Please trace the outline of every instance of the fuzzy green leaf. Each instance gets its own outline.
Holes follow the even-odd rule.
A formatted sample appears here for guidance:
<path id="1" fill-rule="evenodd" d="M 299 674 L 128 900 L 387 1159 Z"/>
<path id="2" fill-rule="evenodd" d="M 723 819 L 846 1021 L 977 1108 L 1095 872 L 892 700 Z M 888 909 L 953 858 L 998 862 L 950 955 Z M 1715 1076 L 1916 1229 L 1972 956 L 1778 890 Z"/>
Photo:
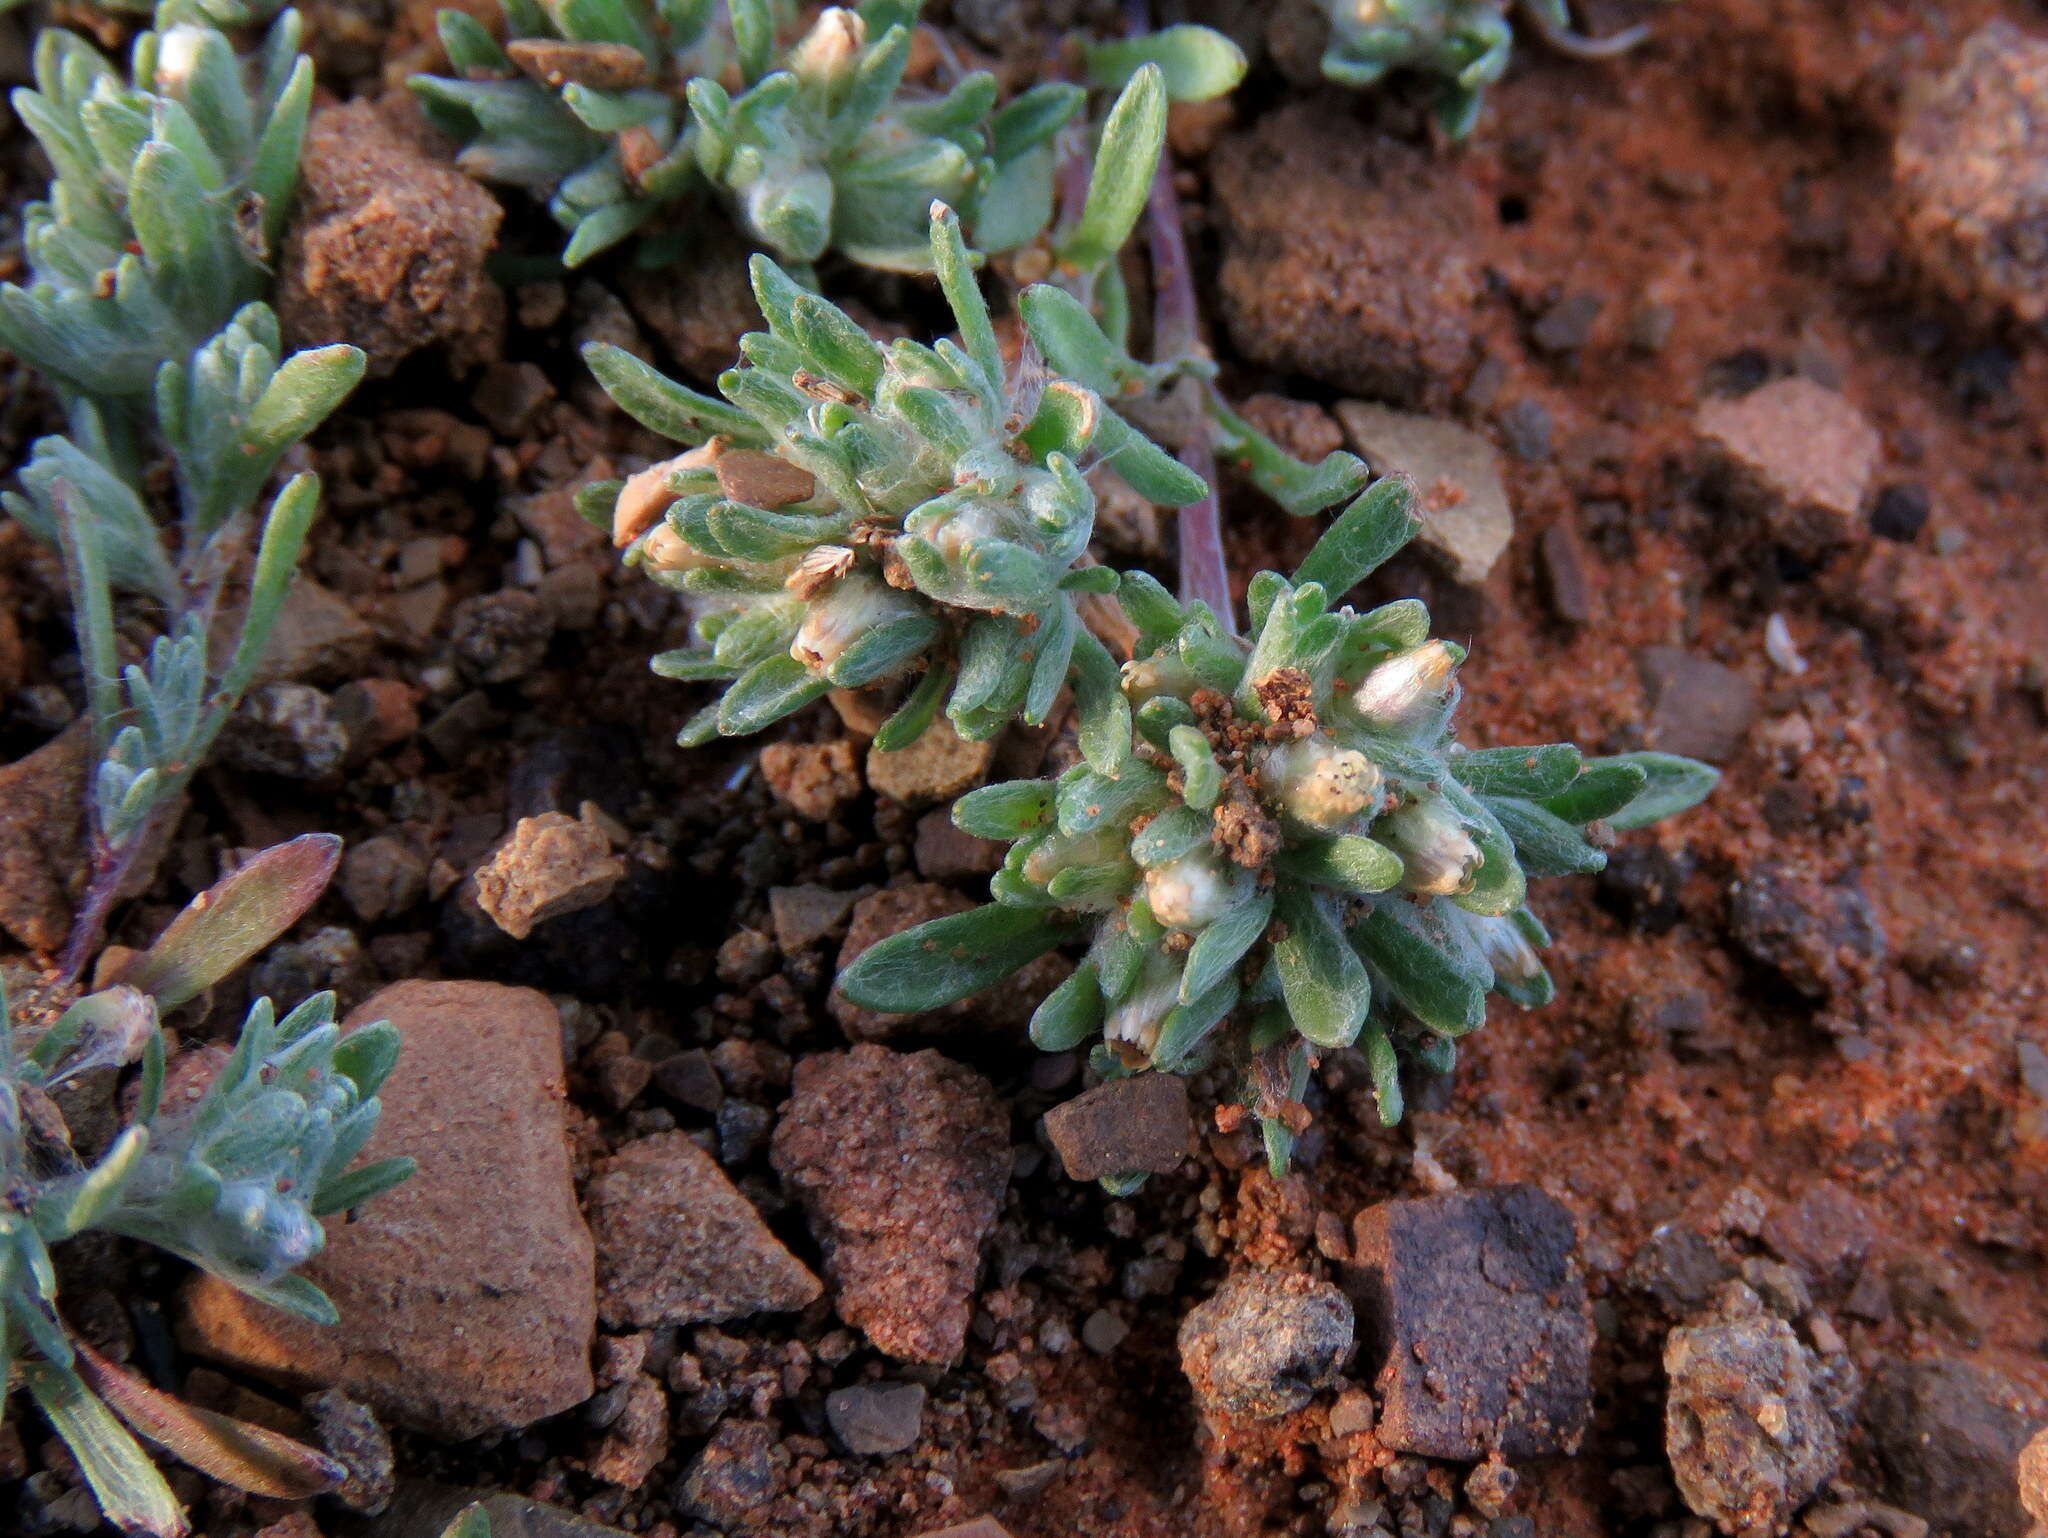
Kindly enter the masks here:
<path id="1" fill-rule="evenodd" d="M 1376 482 L 1351 503 L 1327 528 L 1295 575 L 1296 586 L 1318 583 L 1333 601 L 1341 598 L 1406 544 L 1422 526 L 1413 511 L 1414 486 L 1403 477 L 1388 477 Z"/>
<path id="2" fill-rule="evenodd" d="M 1568 823 L 1579 825 L 1612 817 L 1631 804 L 1646 788 L 1649 776 L 1646 766 L 1623 757 L 1594 760 L 1588 763 L 1577 778 L 1563 790 L 1542 800 L 1543 808 Z"/>
<path id="3" fill-rule="evenodd" d="M 1046 780 L 1016 780 L 982 786 L 960 797 L 952 808 L 952 820 L 959 829 L 976 837 L 1009 842 L 1050 825 L 1053 816 L 1054 786 Z"/>
<path id="4" fill-rule="evenodd" d="M 1275 904 L 1271 893 L 1256 893 L 1242 900 L 1202 930 L 1186 954 L 1179 994 L 1181 1004 L 1194 1002 L 1223 980 L 1265 932 Z"/>
<path id="5" fill-rule="evenodd" d="M 840 992 L 856 1006 L 891 1013 L 920 1013 L 956 1002 L 1001 980 L 1076 935 L 1080 926 L 1055 914 L 994 904 L 935 920 L 881 941 L 862 953 L 839 977 Z"/>
<path id="6" fill-rule="evenodd" d="M 1179 24 L 1140 37 L 1084 46 L 1084 56 L 1091 86 L 1107 90 L 1121 89 L 1144 64 L 1158 65 L 1171 101 L 1200 103 L 1234 90 L 1246 71 L 1246 58 L 1235 42 L 1206 26 Z"/>
<path id="7" fill-rule="evenodd" d="M 1648 752 L 1634 752 L 1593 761 L 1595 766 L 1618 764 L 1638 767 L 1646 773 L 1643 788 L 1624 806 L 1604 818 L 1618 832 L 1636 829 L 1685 811 L 1705 800 L 1719 782 L 1721 772 L 1712 766 L 1676 755 Z"/>
<path id="8" fill-rule="evenodd" d="M 1165 136 L 1168 99 L 1164 76 L 1156 64 L 1140 65 L 1106 119 L 1079 225 L 1059 249 L 1060 258 L 1085 272 L 1106 266 L 1123 246 L 1146 206 Z"/>
<path id="9" fill-rule="evenodd" d="M 1479 795 L 1511 795 L 1534 799 L 1557 794 L 1571 784 L 1581 770 L 1581 754 L 1576 747 L 1567 743 L 1522 748 L 1506 747 L 1476 751 L 1458 756 L 1449 761 L 1458 780 Z"/>
<path id="10" fill-rule="evenodd" d="M 1077 1047 L 1101 1027 L 1104 1016 L 1104 1003 L 1094 964 L 1085 961 L 1041 1002 L 1031 1017 L 1029 1031 L 1031 1040 L 1041 1051 L 1054 1052 L 1066 1051 Z"/>
<path id="11" fill-rule="evenodd" d="M 342 841 L 330 834 L 307 834 L 258 853 L 188 905 L 143 956 L 124 968 L 118 980 L 153 996 L 162 1009 L 171 1009 L 199 995 L 282 935 L 324 891 L 339 863 Z"/>
<path id="12" fill-rule="evenodd" d="M 1364 966 L 1339 928 L 1325 900 L 1301 888 L 1283 887 L 1276 902 L 1277 915 L 1287 932 L 1273 945 L 1273 963 L 1293 1026 L 1308 1041 L 1327 1048 L 1348 1047 L 1356 1038 L 1371 1002 L 1371 985 Z"/>
<path id="13" fill-rule="evenodd" d="M 1461 921 L 1421 907 L 1402 898 L 1382 899 L 1353 931 L 1363 955 L 1384 979 L 1398 1001 L 1432 1031 L 1451 1036 L 1462 1035 L 1484 1024 L 1486 994 L 1492 980 L 1491 972 L 1456 940 L 1448 926 Z"/>

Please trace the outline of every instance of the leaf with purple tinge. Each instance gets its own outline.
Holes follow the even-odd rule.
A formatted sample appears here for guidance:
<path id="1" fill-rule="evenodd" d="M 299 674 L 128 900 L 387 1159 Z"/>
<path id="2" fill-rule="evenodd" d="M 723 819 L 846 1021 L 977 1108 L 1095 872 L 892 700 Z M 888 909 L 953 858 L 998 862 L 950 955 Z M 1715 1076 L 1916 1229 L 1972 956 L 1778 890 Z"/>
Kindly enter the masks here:
<path id="1" fill-rule="evenodd" d="M 321 895 L 337 868 L 343 841 L 331 834 L 308 834 L 262 851 L 192 901 L 143 956 L 124 969 L 117 980 L 155 997 L 161 1009 L 170 1009 L 204 992 L 283 934 Z"/>
<path id="2" fill-rule="evenodd" d="M 293 1439 L 255 1425 L 194 1407 L 158 1390 L 80 1342 L 75 1342 L 77 1371 L 91 1389 L 133 1429 L 208 1476 L 253 1494 L 284 1500 L 303 1500 L 339 1487 L 347 1471 L 331 1457 Z"/>

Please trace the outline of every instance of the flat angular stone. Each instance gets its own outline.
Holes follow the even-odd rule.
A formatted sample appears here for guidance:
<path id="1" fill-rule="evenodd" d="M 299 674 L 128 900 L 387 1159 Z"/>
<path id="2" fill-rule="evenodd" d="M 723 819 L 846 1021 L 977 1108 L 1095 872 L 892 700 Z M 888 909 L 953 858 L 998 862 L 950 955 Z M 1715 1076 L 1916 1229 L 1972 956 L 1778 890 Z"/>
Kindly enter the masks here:
<path id="1" fill-rule="evenodd" d="M 319 1327 L 252 1300 L 212 1277 L 200 1277 L 188 1292 L 181 1334 L 189 1349 L 292 1387 L 337 1387 L 394 1422 L 452 1440 L 517 1429 L 588 1399 L 594 1388 L 589 1359 L 595 1324 L 594 1246 L 576 1202 L 562 1115 L 565 1092 L 558 1012 L 542 993 L 485 982 L 409 982 L 389 986 L 350 1014 L 348 1027 L 388 1018 L 402 1037 L 400 1060 L 382 1089 L 383 1116 L 365 1157 L 407 1154 L 420 1164 L 414 1178 L 364 1205 L 351 1220 L 329 1219 L 327 1247 L 302 1273 L 331 1296 L 341 1316 L 337 1326 Z"/>
<path id="2" fill-rule="evenodd" d="M 1163 1173 L 1176 1168 L 1189 1152 L 1191 1123 L 1185 1080 L 1174 1074 L 1151 1072 L 1104 1083 L 1046 1112 L 1045 1127 L 1071 1179 L 1094 1180 L 1106 1175 L 1140 1171 Z"/>
<path id="3" fill-rule="evenodd" d="M 53 951 L 65 941 L 85 862 L 83 809 L 92 738 L 82 717 L 79 723 L 16 762 L 0 768 L 0 928 L 31 950 Z"/>
<path id="4" fill-rule="evenodd" d="M 1376 476 L 1403 474 L 1415 483 L 1415 511 L 1422 524 L 1419 539 L 1445 557 L 1456 580 L 1471 586 L 1482 584 L 1512 538 L 1514 522 L 1495 449 L 1486 439 L 1457 423 L 1390 410 L 1368 402 L 1346 401 L 1335 408 L 1354 449 L 1364 457 Z"/>
<path id="5" fill-rule="evenodd" d="M 1590 1418 L 1589 1362 L 1593 1333 L 1584 1284 L 1574 1259 L 1575 1230 L 1570 1212 L 1533 1185 L 1513 1185 L 1381 1203 L 1357 1214 L 1347 1286 L 1358 1306 L 1362 1371 L 1372 1373 L 1383 1407 L 1377 1436 L 1385 1447 L 1432 1457 L 1474 1462 L 1496 1452 L 1511 1460 L 1574 1452 Z"/>
<path id="6" fill-rule="evenodd" d="M 1653 749 L 1724 765 L 1738 753 L 1757 711 L 1756 689 L 1744 675 L 1717 662 L 1668 645 L 1645 647 L 1637 655 L 1637 663 L 1653 702 L 1645 726 L 1645 745 Z"/>
<path id="7" fill-rule="evenodd" d="M 1859 410 L 1838 393 L 1801 376 L 1772 382 L 1738 399 L 1713 401 L 1701 408 L 1695 421 L 1706 467 L 1732 504 L 1759 517 L 1774 536 L 1796 551 L 1812 555 L 1868 535 L 1861 512 L 1882 454 L 1882 438 Z"/>
<path id="8" fill-rule="evenodd" d="M 818 1279 L 775 1238 L 750 1202 L 736 1190 L 716 1162 L 683 1132 L 670 1132 L 635 1140 L 601 1163 L 586 1186 L 585 1201 L 597 1251 L 600 1316 L 609 1327 L 634 1329 L 729 1320 L 761 1312 L 787 1312 L 803 1308 L 822 1293 Z"/>

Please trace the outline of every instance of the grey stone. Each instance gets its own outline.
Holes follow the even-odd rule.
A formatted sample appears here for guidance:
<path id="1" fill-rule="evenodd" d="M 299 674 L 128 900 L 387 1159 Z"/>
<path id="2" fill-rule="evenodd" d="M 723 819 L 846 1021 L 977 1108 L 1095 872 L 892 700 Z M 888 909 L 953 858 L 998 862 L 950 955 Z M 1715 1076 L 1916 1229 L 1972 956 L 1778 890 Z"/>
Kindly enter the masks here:
<path id="1" fill-rule="evenodd" d="M 1765 1312 L 1754 1292 L 1733 1282 L 1723 1289 L 1720 1309 L 1670 1333 L 1663 1353 L 1667 1377 L 1666 1446 L 1679 1491 L 1691 1510 L 1741 1538 L 1766 1538 L 1784 1531 L 1794 1514 L 1834 1472 L 1842 1454 L 1841 1436 L 1816 1389 L 1817 1361 L 1783 1320 Z"/>
<path id="2" fill-rule="evenodd" d="M 777 944 L 785 955 L 796 955 L 812 944 L 829 937 L 841 929 L 860 893 L 835 891 L 822 885 L 806 884 L 801 886 L 772 888 L 769 893 L 770 913 Z"/>
<path id="3" fill-rule="evenodd" d="M 1366 402 L 1346 401 L 1334 408 L 1351 442 L 1377 475 L 1406 475 L 1417 487 L 1416 512 L 1422 523 L 1419 539 L 1447 557 L 1453 575 L 1468 586 L 1482 584 L 1513 536 L 1514 521 L 1495 450 L 1485 438 L 1455 423 L 1396 411 Z"/>
<path id="4" fill-rule="evenodd" d="M 1676 646 L 1651 646 L 1636 655 L 1652 704 L 1645 725 L 1645 746 L 1718 764 L 1729 762 L 1740 749 L 1757 711 L 1756 689 L 1742 674 L 1710 659 L 1693 655 Z"/>
<path id="5" fill-rule="evenodd" d="M 1273 1419 L 1304 1407 L 1318 1393 L 1335 1385 L 1355 1340 L 1352 1302 L 1336 1287 L 1301 1273 L 1250 1271 L 1231 1277 L 1212 1297 L 1188 1313 L 1177 1335 L 1182 1365 L 1199 1405 L 1208 1413 L 1255 1419 Z"/>
<path id="6" fill-rule="evenodd" d="M 2016 1468 L 2033 1426 L 2022 1391 L 1998 1373 L 1960 1360 L 1886 1363 L 1873 1375 L 1862 1416 L 1884 1474 L 1888 1499 L 1939 1524 L 1954 1538 L 2022 1538 L 2029 1528 Z"/>
<path id="7" fill-rule="evenodd" d="M 1647 1238 L 1632 1260 L 1626 1278 L 1629 1285 L 1653 1296 L 1668 1312 L 1679 1317 L 1706 1307 L 1722 1283 L 1734 1276 L 1734 1269 L 1706 1236 L 1682 1224 L 1662 1224 Z"/>
<path id="8" fill-rule="evenodd" d="M 349 752 L 349 736 L 335 716 L 329 696 L 306 684 L 270 683 L 250 691 L 223 729 L 218 743 L 221 761 L 245 771 L 303 780 L 322 780 L 340 770 Z"/>
<path id="9" fill-rule="evenodd" d="M 1082 1339 L 1085 1346 L 1097 1355 L 1106 1356 L 1113 1354 L 1130 1334 L 1130 1326 L 1121 1317 L 1105 1309 L 1095 1309 L 1082 1324 Z"/>
<path id="10" fill-rule="evenodd" d="M 717 1164 L 685 1133 L 671 1131 L 629 1142 L 598 1166 L 586 1188 L 585 1205 L 596 1245 L 600 1315 L 610 1327 L 633 1328 L 724 1321 L 763 1312 L 798 1311 L 821 1295 L 820 1281 L 775 1238 L 751 1203 L 734 1187 Z"/>
<path id="11" fill-rule="evenodd" d="M 825 1414 L 837 1440 L 851 1453 L 869 1456 L 884 1456 L 904 1451 L 915 1444 L 921 1431 L 926 1389 L 918 1384 L 864 1384 L 838 1389 L 826 1397 Z"/>

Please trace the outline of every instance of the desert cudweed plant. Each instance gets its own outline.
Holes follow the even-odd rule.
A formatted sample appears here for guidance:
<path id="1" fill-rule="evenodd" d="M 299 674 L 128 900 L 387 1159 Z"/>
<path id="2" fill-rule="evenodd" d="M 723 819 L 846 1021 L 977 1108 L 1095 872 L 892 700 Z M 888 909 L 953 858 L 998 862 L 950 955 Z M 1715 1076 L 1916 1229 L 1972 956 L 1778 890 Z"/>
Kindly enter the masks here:
<path id="1" fill-rule="evenodd" d="M 388 1023 L 341 1031 L 331 993 L 314 996 L 278 1020 L 268 999 L 252 1006 L 233 1051 L 196 1100 L 165 1106 L 166 1055 L 158 1013 L 203 992 L 296 920 L 323 888 L 336 863 L 339 840 L 315 835 L 263 852 L 194 903 L 114 984 L 78 1000 L 40 1030 L 13 1016 L 0 986 L 0 1260 L 0 1382 L 12 1368 L 72 1451 L 108 1518 L 125 1530 L 172 1538 L 188 1530 L 174 1496 L 129 1426 L 212 1476 L 260 1493 L 297 1500 L 334 1486 L 343 1473 L 322 1456 L 283 1437 L 178 1404 L 74 1339 L 60 1316 L 50 1246 L 92 1229 L 148 1241 L 265 1302 L 325 1324 L 336 1317 L 330 1300 L 295 1271 L 324 1245 L 321 1218 L 353 1208 L 408 1177 L 412 1161 L 394 1157 L 351 1169 L 380 1117 L 377 1092 L 396 1061 L 399 1039 Z M 55 1096 L 85 1072 L 141 1063 L 140 1083 L 128 1125 L 89 1166 L 75 1153 Z"/>
<path id="2" fill-rule="evenodd" d="M 1054 138 L 1086 99 L 1077 84 L 1043 83 L 998 109 L 995 78 L 983 70 L 966 74 L 941 96 L 904 87 L 918 0 L 869 0 L 855 9 L 829 8 L 786 50 L 776 38 L 794 12 L 779 0 L 594 0 L 580 4 L 504 0 L 510 40 L 502 47 L 464 11 L 443 11 L 438 25 L 455 78 L 421 76 L 410 82 L 437 123 L 464 145 L 459 162 L 474 175 L 548 196 L 555 219 L 571 233 L 564 259 L 573 266 L 643 229 L 664 211 L 707 187 L 725 204 L 745 236 L 800 273 L 831 250 L 872 268 L 927 270 L 926 210 L 935 199 L 957 209 L 975 247 L 1000 252 L 1033 240 L 1053 215 Z M 1236 74 L 1197 67 L 1192 54 L 1176 79 L 1188 91 L 1226 90 Z M 1121 83 L 1122 55 L 1106 55 L 1093 66 L 1096 79 Z"/>
<path id="3" fill-rule="evenodd" d="M 1391 71 L 1404 68 L 1436 76 L 1442 81 L 1437 113 L 1446 133 L 1455 140 L 1467 136 L 1477 119 L 1486 86 L 1502 78 L 1515 42 L 1509 15 L 1512 0 L 1323 0 L 1331 25 L 1331 39 L 1322 61 L 1323 73 L 1332 80 L 1359 88 L 1376 84 Z M 1550 45 L 1581 57 L 1605 57 L 1627 50 L 1648 35 L 1648 28 L 1640 25 L 1597 41 L 1574 33 L 1567 0 L 1523 0 L 1529 18 Z"/>
<path id="4" fill-rule="evenodd" d="M 1087 959 L 1036 1011 L 1030 1032 L 1044 1050 L 1067 1050 L 1099 1035 L 1093 1061 L 1104 1075 L 1193 1071 L 1224 1051 L 1245 1065 L 1244 1104 L 1262 1121 L 1271 1163 L 1283 1169 L 1306 1115 L 1300 1104 L 1317 1054 L 1358 1044 L 1371 1067 L 1384 1120 L 1401 1116 L 1400 1058 L 1449 1070 L 1459 1038 L 1484 1024 L 1488 993 L 1537 1006 L 1553 993 L 1539 954 L 1549 937 L 1526 903 L 1530 878 L 1598 871 L 1612 836 L 1690 807 L 1713 787 L 1717 771 L 1689 760 L 1643 752 L 1587 761 L 1569 744 L 1472 750 L 1454 735 L 1461 650 L 1428 635 L 1428 613 L 1411 599 L 1361 614 L 1329 607 L 1416 531 L 1405 482 L 1380 481 L 1334 522 L 1292 581 L 1262 572 L 1250 586 L 1252 640 L 1233 636 L 1204 605 L 1181 605 L 1148 576 L 1125 575 L 1119 593 L 1140 640 L 1120 679 L 1135 720 L 1129 760 L 1113 773 L 1084 762 L 1054 780 L 1001 783 L 969 793 L 953 809 L 962 830 L 1012 843 L 987 907 L 917 927 L 868 949 L 839 979 L 849 1000 L 889 1012 L 925 1011 L 973 994 L 1069 939 L 1088 937 Z"/>
<path id="5" fill-rule="evenodd" d="M 613 400 L 645 426 L 692 448 L 597 496 L 610 498 L 614 538 L 647 573 L 691 596 L 697 644 L 656 658 L 655 670 L 675 679 L 729 681 L 721 698 L 684 728 L 685 745 L 756 731 L 827 693 L 912 679 L 907 698 L 876 739 L 886 748 L 914 741 L 942 707 L 963 737 L 986 739 L 1011 720 L 1043 721 L 1069 681 L 1077 694 L 1084 750 L 1110 772 L 1128 752 L 1129 725 L 1111 656 L 1082 621 L 1081 603 L 1116 586 L 1113 572 L 1083 563 L 1096 508 L 1083 468 L 1106 459 L 1141 493 L 1167 505 L 1195 500 L 1207 488 L 1073 380 L 1006 366 L 955 215 L 936 204 L 930 214 L 929 254 L 962 340 L 878 345 L 850 317 L 762 256 L 753 261 L 754 292 L 770 329 L 742 340 L 747 363 L 720 378 L 721 401 L 684 389 L 617 348 L 594 343 L 586 357 Z"/>
<path id="6" fill-rule="evenodd" d="M 27 211 L 25 244 L 33 281 L 0 287 L 0 342 L 45 373 L 68 403 L 72 431 L 38 440 L 5 509 L 66 554 L 99 766 L 92 782 L 93 872 L 65 960 L 66 975 L 78 976 L 95 948 L 107 908 L 257 673 L 318 503 L 317 477 L 295 475 L 257 523 L 253 510 L 282 458 L 323 420 L 362 376 L 363 354 L 343 344 L 283 356 L 277 320 L 261 299 L 269 284 L 268 260 L 289 208 L 313 80 L 292 11 L 280 15 L 254 58 L 237 59 L 226 39 L 189 0 L 166 0 L 154 28 L 135 39 L 129 79 L 77 36 L 52 28 L 37 40 L 35 90 L 16 91 L 13 102 L 57 170 L 48 200 Z M 166 633 L 143 662 L 123 665 L 115 637 L 116 593 L 134 594 L 164 615 Z M 209 661 L 225 600 L 244 582 L 248 593 L 220 668 Z M 154 453 L 169 453 L 173 507 L 161 509 L 146 470 Z"/>

